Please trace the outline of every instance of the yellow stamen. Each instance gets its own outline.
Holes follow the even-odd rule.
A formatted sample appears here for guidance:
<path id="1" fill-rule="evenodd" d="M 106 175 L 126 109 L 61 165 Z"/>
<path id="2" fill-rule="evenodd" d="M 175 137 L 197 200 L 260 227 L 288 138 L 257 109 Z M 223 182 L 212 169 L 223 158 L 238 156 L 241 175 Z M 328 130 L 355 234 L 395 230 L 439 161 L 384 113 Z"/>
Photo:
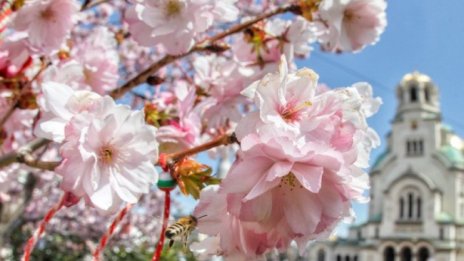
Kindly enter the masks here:
<path id="1" fill-rule="evenodd" d="M 312 106 L 312 102 L 308 101 L 306 101 L 300 104 L 295 107 L 288 109 L 284 110 L 281 114 L 282 118 L 286 121 L 292 121 L 296 120 L 295 118 L 295 114 L 296 114 L 300 111 L 308 107 Z"/>
<path id="2" fill-rule="evenodd" d="M 103 163 L 108 164 L 112 163 L 113 159 L 113 150 L 112 152 L 111 148 L 105 146 L 101 148 L 99 156 L 100 159 Z"/>
<path id="3" fill-rule="evenodd" d="M 181 2 L 180 4 L 179 0 L 169 0 L 166 5 L 165 8 L 166 14 L 168 17 L 178 15 L 181 11 Z"/>
<path id="4" fill-rule="evenodd" d="M 281 187 L 286 186 L 290 187 L 290 189 L 291 191 L 298 186 L 299 188 L 303 188 L 302 187 L 299 182 L 295 176 L 292 172 L 288 172 L 290 173 L 283 177 L 282 176 L 279 186 L 279 188 L 283 188 Z"/>

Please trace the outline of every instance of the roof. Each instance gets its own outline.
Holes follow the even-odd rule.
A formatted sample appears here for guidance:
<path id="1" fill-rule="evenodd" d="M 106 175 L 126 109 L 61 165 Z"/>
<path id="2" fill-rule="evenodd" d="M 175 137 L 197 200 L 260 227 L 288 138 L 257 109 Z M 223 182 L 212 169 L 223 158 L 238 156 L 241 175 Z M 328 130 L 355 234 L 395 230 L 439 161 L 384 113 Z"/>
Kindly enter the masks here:
<path id="1" fill-rule="evenodd" d="M 441 147 L 439 151 L 440 155 L 444 157 L 448 162 L 450 162 L 453 167 L 455 167 L 464 168 L 464 156 L 462 152 L 458 149 L 450 145 L 445 145 Z"/>
<path id="2" fill-rule="evenodd" d="M 444 212 L 441 212 L 435 216 L 435 220 L 440 223 L 453 223 L 454 218 L 453 217 L 453 216 L 448 213 Z"/>
<path id="3" fill-rule="evenodd" d="M 404 75 L 401 81 L 401 83 L 410 82 L 410 81 L 423 82 L 431 82 L 431 78 L 427 75 L 419 72 L 418 71 L 414 71 L 414 72 Z"/>

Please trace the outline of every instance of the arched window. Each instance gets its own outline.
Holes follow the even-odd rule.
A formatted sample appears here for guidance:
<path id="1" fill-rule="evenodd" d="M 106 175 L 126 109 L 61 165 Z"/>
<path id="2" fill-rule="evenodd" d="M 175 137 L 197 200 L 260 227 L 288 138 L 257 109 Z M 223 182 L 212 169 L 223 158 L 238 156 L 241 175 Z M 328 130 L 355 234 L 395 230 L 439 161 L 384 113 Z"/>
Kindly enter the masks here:
<path id="1" fill-rule="evenodd" d="M 425 98 L 426 102 L 430 102 L 430 88 L 428 87 L 426 87 L 424 92 L 425 96 Z"/>
<path id="2" fill-rule="evenodd" d="M 317 261 L 326 261 L 325 258 L 325 251 L 324 249 L 320 249 L 318 252 L 317 259 Z"/>
<path id="3" fill-rule="evenodd" d="M 410 101 L 412 102 L 416 102 L 418 99 L 418 90 L 417 86 L 411 86 L 410 89 Z"/>
<path id="4" fill-rule="evenodd" d="M 408 139 L 406 142 L 406 155 L 409 156 L 422 156 L 424 153 L 424 143 L 423 139 L 418 138 L 414 138 L 412 139 Z"/>
<path id="5" fill-rule="evenodd" d="M 345 261 L 350 261 L 351 260 L 349 255 L 346 255 L 345 257 Z"/>
<path id="6" fill-rule="evenodd" d="M 413 210 L 414 204 L 413 199 L 413 195 L 414 194 L 410 193 L 408 195 L 408 218 L 411 219 L 412 219 L 413 215 Z"/>
<path id="7" fill-rule="evenodd" d="M 408 247 L 404 247 L 401 251 L 400 258 L 401 256 L 401 261 L 411 261 L 412 259 L 412 252 L 410 248 Z"/>
<path id="8" fill-rule="evenodd" d="M 425 247 L 421 247 L 418 252 L 418 261 L 428 261 L 428 260 L 430 256 L 429 250 Z"/>
<path id="9" fill-rule="evenodd" d="M 404 200 L 402 196 L 399 201 L 399 205 L 400 211 L 399 215 L 400 219 L 403 219 L 404 217 Z"/>
<path id="10" fill-rule="evenodd" d="M 395 251 L 393 247 L 390 246 L 388 247 L 384 250 L 384 261 L 395 261 Z"/>
<path id="11" fill-rule="evenodd" d="M 337 255 L 336 260 L 338 261 L 342 261 L 342 259 L 341 255 Z"/>
<path id="12" fill-rule="evenodd" d="M 398 202 L 399 200 L 398 209 L 398 214 L 399 220 L 406 221 L 420 221 L 423 216 L 422 209 L 423 209 L 422 204 L 423 204 L 421 195 L 420 191 L 416 188 L 411 186 L 404 189 L 399 195 Z"/>
<path id="13" fill-rule="evenodd" d="M 353 261 L 358 261 L 358 256 L 356 254 L 353 258 Z"/>
<path id="14" fill-rule="evenodd" d="M 417 218 L 420 219 L 421 219 L 421 204 L 422 204 L 420 196 L 418 197 L 417 198 Z"/>

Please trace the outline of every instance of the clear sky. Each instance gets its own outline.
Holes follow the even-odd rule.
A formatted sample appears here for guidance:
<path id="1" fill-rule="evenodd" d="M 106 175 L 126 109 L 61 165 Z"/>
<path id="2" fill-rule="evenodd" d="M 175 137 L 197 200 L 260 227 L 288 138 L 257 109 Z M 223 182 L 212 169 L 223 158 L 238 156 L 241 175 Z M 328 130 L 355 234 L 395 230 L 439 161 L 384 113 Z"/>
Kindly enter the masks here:
<path id="1" fill-rule="evenodd" d="M 396 108 L 395 89 L 404 74 L 416 70 L 429 75 L 439 87 L 442 112 L 444 121 L 452 126 L 456 133 L 464 137 L 464 108 L 461 107 L 464 103 L 464 0 L 456 0 L 437 1 L 429 0 L 393 0 L 388 2 L 387 13 L 388 25 L 379 42 L 373 46 L 369 46 L 358 54 L 343 54 L 339 55 L 323 53 L 316 50 L 308 60 L 298 62 L 299 67 L 308 66 L 320 74 L 320 81 L 332 87 L 346 86 L 358 81 L 367 81 L 373 85 L 375 95 L 381 97 L 384 103 L 380 110 L 369 122 L 382 138 L 382 146 L 374 151 L 371 160 L 371 164 L 385 148 L 385 135 L 390 129 L 390 124 Z M 360 223 L 366 220 L 367 214 L 367 204 L 363 205 L 355 204 L 355 210 L 358 217 L 355 223 Z M 347 226 L 343 225 L 338 228 L 339 235 L 345 235 Z"/>

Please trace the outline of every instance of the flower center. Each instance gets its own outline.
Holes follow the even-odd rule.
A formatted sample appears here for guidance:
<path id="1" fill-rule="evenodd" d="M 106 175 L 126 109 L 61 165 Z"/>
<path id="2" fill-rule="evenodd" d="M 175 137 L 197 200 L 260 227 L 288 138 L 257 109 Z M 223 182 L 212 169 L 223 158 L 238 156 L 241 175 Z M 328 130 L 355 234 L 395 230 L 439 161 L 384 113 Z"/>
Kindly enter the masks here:
<path id="1" fill-rule="evenodd" d="M 165 6 L 166 17 L 167 16 L 169 17 L 178 15 L 181 11 L 182 10 L 182 6 L 179 0 L 168 0 L 168 1 Z"/>
<path id="2" fill-rule="evenodd" d="M 99 158 L 104 164 L 109 165 L 114 161 L 114 153 L 111 147 L 107 146 L 104 146 L 100 149 Z"/>
<path id="3" fill-rule="evenodd" d="M 290 123 L 293 122 L 297 121 L 301 119 L 301 111 L 313 104 L 309 101 L 306 101 L 296 106 L 292 106 L 291 104 L 287 104 L 280 112 L 281 116 L 285 121 Z"/>
<path id="4" fill-rule="evenodd" d="M 292 190 L 298 187 L 301 188 L 303 188 L 302 187 L 299 182 L 295 176 L 292 172 L 288 172 L 290 173 L 281 178 L 280 182 L 278 187 L 280 188 L 285 187 L 289 187 L 291 192 Z"/>
<path id="5" fill-rule="evenodd" d="M 52 19 L 54 15 L 54 13 L 52 9 L 51 8 L 47 8 L 40 13 L 41 18 L 43 18 L 45 20 L 52 20 Z"/>
<path id="6" fill-rule="evenodd" d="M 343 19 L 349 22 L 351 22 L 355 20 L 355 19 L 359 19 L 361 18 L 358 14 L 357 16 L 354 10 L 346 9 L 344 13 L 344 17 Z"/>
<path id="7" fill-rule="evenodd" d="M 86 84 L 91 85 L 92 73 L 93 72 L 89 69 L 84 67 L 83 72 L 84 79 L 85 83 L 88 83 Z"/>

